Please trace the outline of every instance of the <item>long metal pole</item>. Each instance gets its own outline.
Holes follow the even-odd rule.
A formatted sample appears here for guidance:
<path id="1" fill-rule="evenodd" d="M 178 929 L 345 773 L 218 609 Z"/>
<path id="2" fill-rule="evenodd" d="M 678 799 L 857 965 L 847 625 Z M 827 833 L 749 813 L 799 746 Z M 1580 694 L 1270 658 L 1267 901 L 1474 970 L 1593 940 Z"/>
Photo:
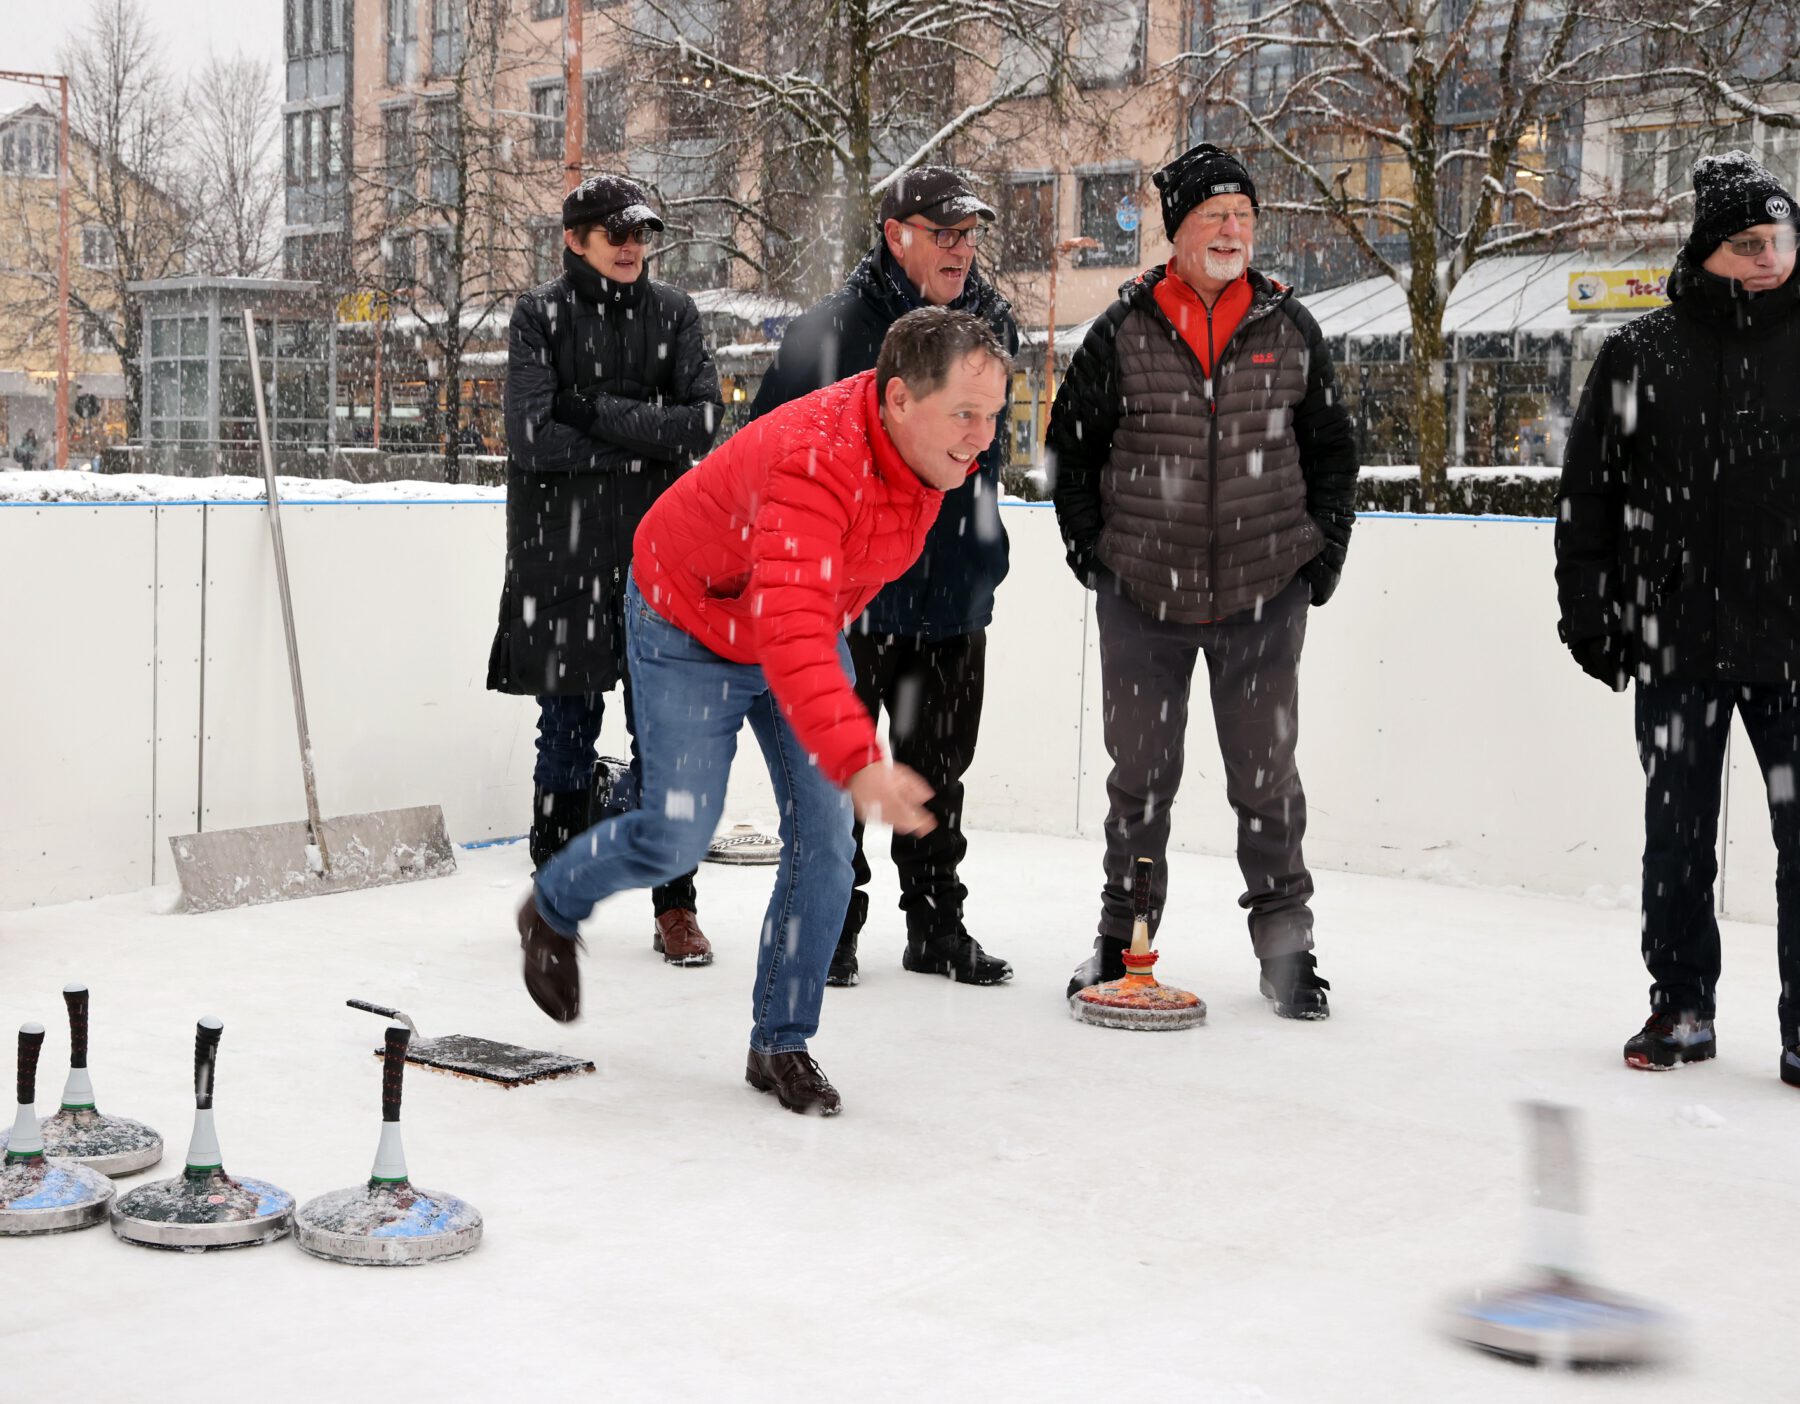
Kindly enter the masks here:
<path id="1" fill-rule="evenodd" d="M 321 871 L 327 873 L 331 870 L 318 804 L 312 751 L 303 691 L 284 540 L 279 511 L 279 500 L 253 312 L 246 306 L 243 316 L 252 374 L 260 444 L 266 487 L 268 513 L 289 668 L 311 837 L 319 855 Z"/>
<path id="2" fill-rule="evenodd" d="M 565 150 L 565 193 L 572 190 L 581 183 L 585 119 L 585 90 L 583 76 L 583 24 L 582 9 L 587 0 L 564 0 L 565 12 Z"/>
<path id="3" fill-rule="evenodd" d="M 70 418 L 69 394 L 70 368 L 69 307 L 70 303 L 69 262 L 70 125 L 69 118 L 69 83 L 66 75 L 57 75 L 60 99 L 58 190 L 59 248 L 58 263 L 58 373 L 56 399 L 55 453 L 58 469 L 67 469 L 69 456 Z"/>

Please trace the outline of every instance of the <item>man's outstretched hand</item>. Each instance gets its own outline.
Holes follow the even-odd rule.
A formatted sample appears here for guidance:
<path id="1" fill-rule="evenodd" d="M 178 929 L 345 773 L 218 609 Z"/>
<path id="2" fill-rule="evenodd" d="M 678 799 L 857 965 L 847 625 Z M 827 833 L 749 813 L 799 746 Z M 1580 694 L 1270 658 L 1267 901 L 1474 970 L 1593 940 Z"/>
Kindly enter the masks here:
<path id="1" fill-rule="evenodd" d="M 851 777 L 848 788 L 857 816 L 866 823 L 875 822 L 886 823 L 897 832 L 915 837 L 930 833 L 936 826 L 936 819 L 923 805 L 934 795 L 931 786 L 916 772 L 903 765 L 880 761 L 867 766 Z"/>

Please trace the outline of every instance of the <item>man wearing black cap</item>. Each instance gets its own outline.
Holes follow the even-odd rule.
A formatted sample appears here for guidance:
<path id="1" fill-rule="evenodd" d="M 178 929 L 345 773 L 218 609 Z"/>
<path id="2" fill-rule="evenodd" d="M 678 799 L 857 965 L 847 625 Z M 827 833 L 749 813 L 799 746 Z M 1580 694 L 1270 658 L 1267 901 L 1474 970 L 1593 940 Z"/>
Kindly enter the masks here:
<path id="1" fill-rule="evenodd" d="M 1253 950 L 1262 965 L 1262 990 L 1282 1018 L 1324 1019 L 1330 1010 L 1312 952 L 1311 878 L 1301 854 L 1307 807 L 1296 765 L 1298 667 L 1309 607 L 1326 603 L 1338 583 L 1351 530 L 1358 468 L 1350 420 L 1336 399 L 1332 367 L 1318 325 L 1287 289 L 1248 266 L 1258 210 L 1255 186 L 1243 164 L 1216 146 L 1202 143 L 1156 173 L 1172 259 L 1132 280 L 1086 335 L 1053 405 L 1047 439 L 1056 509 L 1072 570 L 1097 596 L 1105 742 L 1112 760 L 1100 920 L 1094 953 L 1073 975 L 1066 993 L 1124 976 L 1123 954 L 1133 928 L 1132 865 L 1151 858 L 1150 924 L 1154 935 L 1163 914 L 1171 808 L 1182 777 L 1189 694 L 1196 662 L 1204 655 L 1229 802 L 1238 817 L 1238 854 Z"/>
<path id="2" fill-rule="evenodd" d="M 1642 883 L 1642 954 L 1652 978 L 1649 1021 L 1623 1047 L 1627 1064 L 1655 1071 L 1715 1057 L 1715 988 L 1722 962 L 1713 902 L 1721 777 L 1732 714 L 1740 714 L 1765 780 L 1775 842 L 1782 1080 L 1800 1087 L 1800 485 L 1800 280 L 1795 280 L 1795 200 L 1764 167 L 1736 151 L 1701 160 L 1694 168 L 1695 223 L 1669 280 L 1670 305 L 1637 318 L 1608 337 L 1591 371 L 1568 440 L 1555 538 L 1562 638 L 1583 670 L 1617 691 L 1634 682 L 1636 735 L 1647 782 Z"/>
<path id="3" fill-rule="evenodd" d="M 985 639 L 996 588 L 1008 570 L 1008 545 L 997 507 L 1006 435 L 1000 433 L 965 485 L 948 494 L 917 564 L 881 592 L 848 631 L 859 696 L 874 717 L 887 707 L 894 759 L 918 771 L 932 786 L 936 828 L 926 836 L 894 835 L 892 847 L 908 934 L 902 967 L 982 986 L 1011 978 L 1011 965 L 985 952 L 962 924 L 966 891 L 957 870 L 968 849 L 962 828 L 963 777 L 974 756 L 984 689 Z M 793 321 L 752 405 L 752 417 L 875 365 L 886 330 L 901 316 L 922 306 L 946 306 L 980 316 L 1012 355 L 1020 342 L 1010 306 L 976 268 L 977 241 L 995 215 L 958 172 L 942 167 L 919 167 L 893 180 L 878 209 L 882 237 L 851 273 L 845 286 Z M 859 981 L 858 938 L 868 914 L 870 873 L 860 824 L 856 825 L 856 885 L 827 983 L 846 987 Z"/>
<path id="4" fill-rule="evenodd" d="M 605 694 L 623 681 L 627 729 L 632 729 L 631 689 L 624 658 L 623 604 L 634 531 L 657 496 L 709 449 L 722 408 L 719 384 L 692 300 L 683 291 L 648 278 L 644 266 L 654 235 L 664 228 L 641 186 L 622 176 L 596 174 L 568 194 L 563 204 L 564 271 L 558 278 L 519 297 L 511 322 L 504 412 L 508 444 L 507 565 L 487 683 L 491 690 L 536 696 L 540 708 L 530 851 L 536 869 L 602 816 L 595 800 L 596 752 Z M 671 965 L 708 965 L 713 953 L 698 925 L 692 872 L 654 890 L 654 947 Z"/>

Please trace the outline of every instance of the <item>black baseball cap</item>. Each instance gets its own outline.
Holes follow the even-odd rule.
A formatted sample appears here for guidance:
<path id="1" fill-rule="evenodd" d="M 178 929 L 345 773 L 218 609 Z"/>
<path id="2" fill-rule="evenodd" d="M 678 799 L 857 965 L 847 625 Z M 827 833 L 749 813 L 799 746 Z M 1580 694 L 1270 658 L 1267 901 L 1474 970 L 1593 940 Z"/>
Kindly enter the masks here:
<path id="1" fill-rule="evenodd" d="M 878 217 L 881 224 L 891 219 L 904 221 L 913 216 L 922 216 L 942 225 L 954 225 L 972 216 L 991 223 L 996 217 L 995 210 L 977 197 L 965 177 L 953 169 L 940 166 L 916 167 L 897 178 L 883 194 Z"/>
<path id="2" fill-rule="evenodd" d="M 588 178 L 568 194 L 563 202 L 562 223 L 565 230 L 586 224 L 600 224 L 611 235 L 622 235 L 635 228 L 644 227 L 661 232 L 665 224 L 648 202 L 648 194 L 641 185 L 625 176 L 609 174 L 598 174 Z"/>

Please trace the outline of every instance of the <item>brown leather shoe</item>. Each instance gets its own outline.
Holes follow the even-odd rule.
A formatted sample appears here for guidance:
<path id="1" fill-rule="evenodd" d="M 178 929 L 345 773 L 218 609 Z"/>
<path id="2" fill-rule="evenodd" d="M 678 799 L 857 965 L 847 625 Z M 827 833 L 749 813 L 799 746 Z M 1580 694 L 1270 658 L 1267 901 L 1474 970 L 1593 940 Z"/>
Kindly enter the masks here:
<path id="1" fill-rule="evenodd" d="M 763 1054 L 753 1049 L 749 1052 L 746 1081 L 759 1092 L 773 1092 L 784 1106 L 793 1112 L 833 1116 L 841 1111 L 841 1098 L 811 1056 L 803 1051 Z"/>
<path id="2" fill-rule="evenodd" d="M 696 913 L 692 910 L 674 909 L 657 916 L 653 948 L 664 956 L 665 962 L 685 966 L 702 966 L 712 963 L 713 953 L 709 942 L 698 926 Z"/>
<path id="3" fill-rule="evenodd" d="M 566 938 L 544 921 L 535 904 L 535 896 L 528 896 L 516 915 L 523 951 L 523 973 L 526 989 L 539 1008 L 555 1021 L 566 1023 L 574 1021 L 580 1015 L 580 978 L 576 952 L 582 945 L 580 938 Z"/>

